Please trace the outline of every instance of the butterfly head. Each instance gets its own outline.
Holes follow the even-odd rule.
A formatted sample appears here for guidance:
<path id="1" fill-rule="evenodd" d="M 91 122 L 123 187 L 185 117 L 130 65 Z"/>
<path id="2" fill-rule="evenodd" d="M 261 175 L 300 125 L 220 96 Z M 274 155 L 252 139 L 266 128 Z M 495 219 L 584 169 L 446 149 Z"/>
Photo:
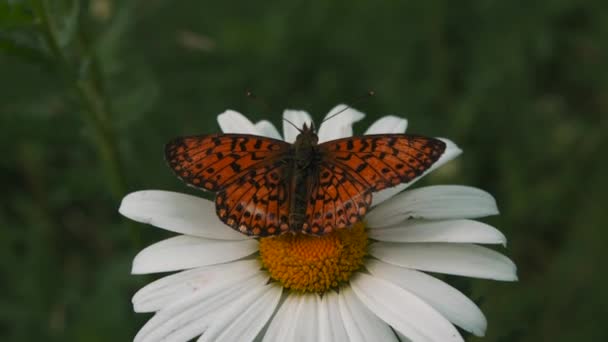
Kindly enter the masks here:
<path id="1" fill-rule="evenodd" d="M 315 152 L 316 147 L 314 146 L 318 145 L 318 137 L 314 130 L 311 124 L 309 128 L 307 124 L 304 124 L 293 145 L 294 156 L 297 164 L 299 168 L 306 168 L 310 163 Z"/>
<path id="2" fill-rule="evenodd" d="M 314 122 L 311 122 L 309 127 L 307 123 L 304 123 L 302 128 L 300 131 L 300 133 L 309 132 L 315 133 L 316 132 L 316 128 L 315 127 Z"/>
<path id="3" fill-rule="evenodd" d="M 316 145 L 318 142 L 318 137 L 315 131 L 314 123 L 311 123 L 310 128 L 305 122 L 296 139 L 295 145 L 305 146 L 309 146 Z"/>

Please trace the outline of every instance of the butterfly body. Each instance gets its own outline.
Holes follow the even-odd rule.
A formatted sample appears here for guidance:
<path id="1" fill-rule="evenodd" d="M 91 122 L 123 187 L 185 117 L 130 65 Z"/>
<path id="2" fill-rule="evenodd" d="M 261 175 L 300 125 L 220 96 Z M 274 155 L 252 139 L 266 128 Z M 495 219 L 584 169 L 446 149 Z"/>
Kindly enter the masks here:
<path id="1" fill-rule="evenodd" d="M 362 219 L 371 205 L 373 192 L 413 180 L 431 167 L 443 153 L 446 146 L 442 140 L 420 136 L 401 134 L 370 135 L 340 139 L 319 144 L 318 138 L 313 129 L 304 125 L 293 144 L 276 139 L 246 134 L 216 134 L 176 138 L 165 146 L 165 157 L 170 167 L 178 177 L 191 186 L 216 193 L 216 212 L 219 218 L 230 227 L 250 236 L 262 237 L 281 234 L 287 232 L 300 232 L 313 235 L 320 235 L 348 227 Z"/>
<path id="2" fill-rule="evenodd" d="M 317 147 L 318 143 L 318 137 L 313 130 L 304 125 L 303 129 L 292 146 L 290 156 L 294 159 L 291 166 L 293 175 L 291 182 L 290 211 L 288 218 L 289 230 L 295 232 L 300 231 L 302 226 L 305 222 L 307 199 L 310 197 L 311 185 L 308 180 L 312 178 L 318 173 L 318 169 L 321 162 L 321 156 Z"/>

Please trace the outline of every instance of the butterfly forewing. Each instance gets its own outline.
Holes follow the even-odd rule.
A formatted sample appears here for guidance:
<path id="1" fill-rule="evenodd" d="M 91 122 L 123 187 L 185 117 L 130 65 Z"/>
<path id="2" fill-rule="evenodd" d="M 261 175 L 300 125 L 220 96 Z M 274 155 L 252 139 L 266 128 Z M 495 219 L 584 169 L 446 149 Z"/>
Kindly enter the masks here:
<path id="1" fill-rule="evenodd" d="M 279 159 L 289 150 L 289 144 L 279 140 L 250 135 L 236 134 L 211 134 L 213 135 L 195 136 L 178 138 L 165 145 L 165 156 L 169 165 L 178 177 L 190 185 L 211 191 L 216 192 L 223 188 L 232 181 L 252 170 L 270 163 L 274 160 Z"/>
<path id="2" fill-rule="evenodd" d="M 320 145 L 323 162 L 335 163 L 344 167 L 354 176 L 358 175 L 362 177 L 373 192 L 402 183 L 406 183 L 419 176 L 433 165 L 445 151 L 446 144 L 438 139 L 419 136 L 400 134 L 387 134 L 385 135 L 372 135 L 335 140 Z"/>

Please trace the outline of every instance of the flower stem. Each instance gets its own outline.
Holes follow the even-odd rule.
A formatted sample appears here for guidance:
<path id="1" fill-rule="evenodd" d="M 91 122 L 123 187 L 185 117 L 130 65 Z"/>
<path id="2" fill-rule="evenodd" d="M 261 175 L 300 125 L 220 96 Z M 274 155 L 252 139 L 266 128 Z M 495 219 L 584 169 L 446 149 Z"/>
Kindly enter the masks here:
<path id="1" fill-rule="evenodd" d="M 51 53 L 60 66 L 62 72 L 68 82 L 74 89 L 83 107 L 83 113 L 87 122 L 93 127 L 95 134 L 95 143 L 102 163 L 106 170 L 112 196 L 117 200 L 126 194 L 126 182 L 116 138 L 112 125 L 109 99 L 105 96 L 102 81 L 102 73 L 99 63 L 82 31 L 78 31 L 78 44 L 84 54 L 77 55 L 80 59 L 75 63 L 77 67 L 73 67 L 67 52 L 59 43 L 59 35 L 49 7 L 48 0 L 34 0 L 34 7 L 37 15 L 41 21 L 41 29 L 44 39 Z M 138 248 L 140 244 L 139 231 L 135 225 L 129 224 L 131 239 L 134 247 Z M 85 65 L 84 73 L 80 72 L 79 65 Z"/>

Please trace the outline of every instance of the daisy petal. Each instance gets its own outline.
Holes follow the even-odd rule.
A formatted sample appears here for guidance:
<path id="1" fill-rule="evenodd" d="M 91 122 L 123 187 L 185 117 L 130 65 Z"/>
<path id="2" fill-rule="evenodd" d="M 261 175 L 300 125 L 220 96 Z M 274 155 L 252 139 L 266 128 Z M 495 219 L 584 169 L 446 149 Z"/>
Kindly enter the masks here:
<path id="1" fill-rule="evenodd" d="M 275 315 L 272 319 L 263 339 L 264 342 L 285 341 L 292 341 L 295 334 L 296 325 L 298 324 L 297 320 L 293 319 L 294 316 L 299 315 L 300 308 L 301 310 L 299 296 L 297 295 L 289 294 Z"/>
<path id="2" fill-rule="evenodd" d="M 334 340 L 332 334 L 332 326 L 335 322 L 330 320 L 329 305 L 327 298 L 327 294 L 322 297 L 320 296 L 313 296 L 317 302 L 316 304 L 318 309 L 316 317 L 318 330 L 317 337 L 317 341 L 322 342 L 330 342 Z M 339 323 L 341 324 L 341 320 Z"/>
<path id="3" fill-rule="evenodd" d="M 284 138 L 286 142 L 291 143 L 295 142 L 296 138 L 299 133 L 298 129 L 302 129 L 303 125 L 305 124 L 310 128 L 312 124 L 312 119 L 309 114 L 305 111 L 285 110 L 282 117 L 290 122 L 283 120 L 283 126 Z"/>
<path id="4" fill-rule="evenodd" d="M 318 130 L 319 143 L 352 136 L 353 132 L 352 125 L 357 122 L 363 119 L 365 115 L 359 111 L 355 110 L 344 104 L 336 105 L 324 118 L 328 118 L 342 111 L 341 113 L 330 119 L 322 122 Z"/>
<path id="5" fill-rule="evenodd" d="M 341 316 L 339 304 L 339 295 L 335 292 L 330 292 L 323 296 L 323 300 L 327 302 L 328 318 L 329 326 L 331 330 L 331 337 L 329 341 L 348 341 L 348 336 L 344 326 L 343 320 Z"/>
<path id="6" fill-rule="evenodd" d="M 281 297 L 282 291 L 281 286 L 271 285 L 252 289 L 252 291 L 237 299 L 236 302 L 229 304 L 228 308 L 223 309 L 221 313 L 214 318 L 214 322 L 210 325 L 207 331 L 199 338 L 198 342 L 207 341 L 252 341 L 268 321 L 275 309 Z"/>
<path id="7" fill-rule="evenodd" d="M 317 299 L 318 295 L 314 294 L 305 294 L 300 296 L 300 301 L 301 309 L 298 316 L 292 318 L 300 323 L 296 324 L 295 334 L 295 338 L 290 341 L 315 342 L 319 342 L 319 329 L 318 325 L 319 315 L 319 303 Z"/>
<path id="8" fill-rule="evenodd" d="M 380 318 L 397 330 L 414 341 L 464 341 L 453 325 L 432 307 L 415 295 L 385 280 L 361 273 L 357 273 L 351 280 L 352 289 L 364 305 Z"/>
<path id="9" fill-rule="evenodd" d="M 119 208 L 119 212 L 130 219 L 178 233 L 214 239 L 229 240 L 245 240 L 249 238 L 228 227 L 217 218 L 214 203 L 205 199 L 189 195 L 174 192 L 155 190 L 146 190 L 131 193 L 124 197 Z"/>
<path id="10" fill-rule="evenodd" d="M 390 226 L 412 218 L 435 219 L 435 220 L 444 219 L 477 218 L 498 214 L 498 210 L 494 199 L 489 193 L 473 187 L 448 185 L 450 186 L 432 186 L 424 187 L 405 192 L 396 196 L 392 200 L 374 208 L 367 216 L 367 221 L 370 226 L 380 228 Z"/>
<path id="11" fill-rule="evenodd" d="M 187 341 L 203 333 L 216 318 L 217 314 L 243 296 L 257 288 L 263 287 L 267 281 L 267 277 L 263 275 L 256 275 L 244 281 L 237 282 L 222 288 L 215 287 L 212 291 L 206 291 L 189 296 L 156 313 L 142 328 L 135 337 L 135 342 L 142 341 Z"/>
<path id="12" fill-rule="evenodd" d="M 350 341 L 398 341 L 395 335 L 387 323 L 383 321 L 375 315 L 363 304 L 350 287 L 347 287 L 340 290 L 339 299 L 340 312 Z"/>
<path id="13" fill-rule="evenodd" d="M 218 116 L 217 120 L 220 127 L 223 133 L 251 134 L 255 135 L 259 135 L 258 131 L 252 122 L 248 118 L 241 114 L 235 111 L 231 110 L 227 110 Z"/>
<path id="14" fill-rule="evenodd" d="M 413 340 L 411 340 L 407 337 L 398 331 L 395 331 L 398 337 L 400 342 L 410 342 Z"/>
<path id="15" fill-rule="evenodd" d="M 255 253 L 258 248 L 258 243 L 254 240 L 233 241 L 221 240 L 213 240 L 182 235 L 164 240 L 147 247 L 138 253 L 134 259 L 132 269 L 132 274 L 141 274 L 172 271 L 222 263 L 239 259 Z"/>
<path id="16" fill-rule="evenodd" d="M 417 181 L 425 176 L 429 173 L 435 170 L 460 155 L 462 151 L 456 144 L 449 140 L 444 138 L 437 138 L 441 140 L 446 143 L 446 148 L 444 152 L 438 160 L 427 170 L 421 175 L 414 179 L 408 183 L 401 184 L 391 188 L 385 189 L 381 191 L 374 193 L 373 198 L 372 206 L 376 206 L 406 189 Z"/>
<path id="17" fill-rule="evenodd" d="M 364 134 L 366 135 L 377 134 L 404 133 L 406 132 L 408 122 L 406 119 L 395 116 L 389 115 L 381 118 L 375 121 L 367 130 Z"/>
<path id="18" fill-rule="evenodd" d="M 393 242 L 440 242 L 461 243 L 506 244 L 506 238 L 500 231 L 489 225 L 477 221 L 469 220 L 424 220 L 412 219 L 390 227 L 373 229 L 372 226 L 368 233 L 369 237 L 380 241 Z"/>
<path id="19" fill-rule="evenodd" d="M 470 299 L 454 288 L 442 281 L 419 271 L 398 267 L 375 260 L 369 260 L 366 264 L 366 268 L 373 276 L 387 280 L 416 295 L 422 299 L 453 323 L 470 332 L 478 336 L 483 336 L 486 330 L 487 322 L 482 312 Z"/>
<path id="20" fill-rule="evenodd" d="M 197 268 L 173 274 L 159 279 L 149 284 L 142 288 L 134 295 L 132 300 L 135 312 L 150 312 L 157 311 L 187 296 L 204 291 L 208 291 L 209 288 L 222 288 L 261 272 L 259 269 L 259 264 L 257 260 L 243 260 L 230 263 Z"/>
<path id="21" fill-rule="evenodd" d="M 370 245 L 369 253 L 376 258 L 393 265 L 433 272 L 506 281 L 513 281 L 517 280 L 515 264 L 507 257 L 490 249 L 476 245 L 463 243 L 459 244 L 437 243 L 396 243 L 381 242 Z"/>
<path id="22" fill-rule="evenodd" d="M 263 120 L 256 123 L 255 127 L 259 135 L 260 135 L 280 140 L 282 140 L 282 138 L 276 127 L 270 122 L 266 120 Z"/>

